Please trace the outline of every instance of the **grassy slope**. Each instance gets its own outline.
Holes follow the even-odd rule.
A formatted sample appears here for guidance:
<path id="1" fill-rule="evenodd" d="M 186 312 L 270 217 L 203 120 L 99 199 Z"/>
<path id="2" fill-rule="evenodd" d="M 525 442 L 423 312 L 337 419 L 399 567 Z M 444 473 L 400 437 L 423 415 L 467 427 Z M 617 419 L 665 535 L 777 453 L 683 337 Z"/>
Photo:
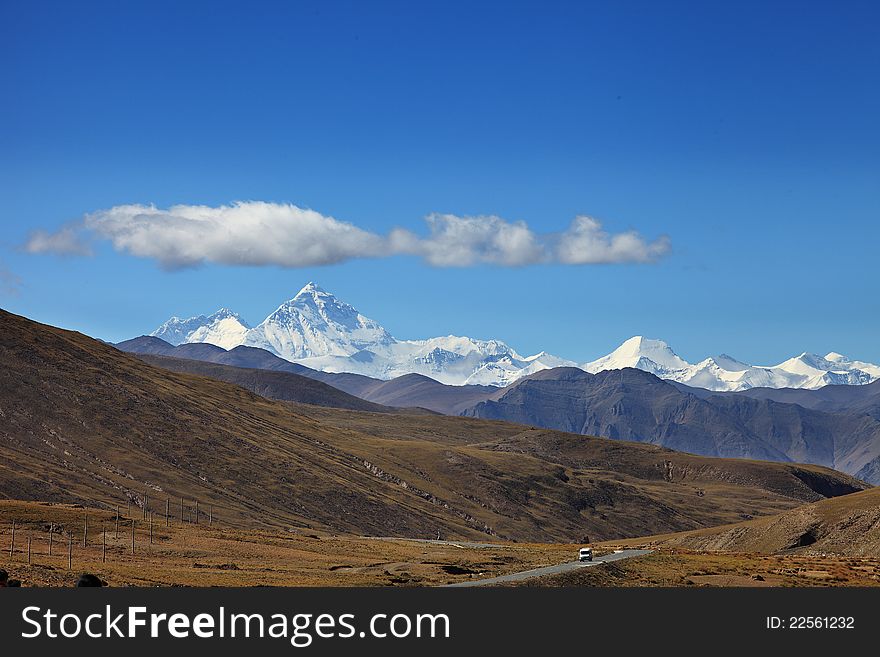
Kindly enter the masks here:
<path id="1" fill-rule="evenodd" d="M 638 542 L 666 547 L 705 551 L 727 551 L 763 553 L 830 554 L 855 557 L 880 557 L 880 487 L 865 491 L 809 504 L 779 514 L 730 525 L 689 532 L 651 537 Z"/>
<path id="2" fill-rule="evenodd" d="M 122 517 L 118 539 L 114 532 L 115 513 L 79 506 L 0 500 L 0 566 L 28 586 L 72 586 L 81 572 L 94 573 L 113 586 L 185 585 L 190 586 L 406 586 L 443 584 L 519 571 L 569 560 L 576 549 L 568 545 L 505 544 L 482 548 L 401 540 L 374 540 L 311 530 L 289 532 L 229 528 L 220 518 L 213 526 L 179 523 L 176 514 L 169 529 L 159 517 L 154 522 L 154 542 L 150 545 L 147 525 L 141 521 L 140 513 L 136 513 L 136 554 L 131 554 L 130 520 Z M 11 521 L 17 521 L 15 553 L 10 559 Z M 72 533 L 72 570 L 67 568 L 68 533 Z M 88 546 L 81 547 L 85 517 L 89 523 Z M 107 560 L 102 561 L 102 526 L 106 528 Z M 53 555 L 48 554 L 50 524 L 53 530 Z M 27 539 L 31 537 L 31 565 L 27 564 Z"/>

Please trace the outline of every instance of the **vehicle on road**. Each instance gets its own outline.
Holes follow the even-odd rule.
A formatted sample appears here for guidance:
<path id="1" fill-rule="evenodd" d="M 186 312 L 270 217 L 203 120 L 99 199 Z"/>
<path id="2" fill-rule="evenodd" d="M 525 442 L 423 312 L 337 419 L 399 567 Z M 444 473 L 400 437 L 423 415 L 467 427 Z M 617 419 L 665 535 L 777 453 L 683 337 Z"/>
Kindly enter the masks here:
<path id="1" fill-rule="evenodd" d="M 578 556 L 578 560 L 582 562 L 587 561 L 593 561 L 593 551 L 591 547 L 580 548 Z"/>

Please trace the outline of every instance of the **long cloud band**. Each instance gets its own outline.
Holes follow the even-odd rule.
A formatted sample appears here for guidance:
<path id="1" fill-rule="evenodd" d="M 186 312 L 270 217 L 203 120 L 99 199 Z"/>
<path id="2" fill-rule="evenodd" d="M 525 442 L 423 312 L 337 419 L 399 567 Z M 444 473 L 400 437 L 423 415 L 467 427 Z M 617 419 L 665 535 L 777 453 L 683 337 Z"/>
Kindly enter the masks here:
<path id="1" fill-rule="evenodd" d="M 398 227 L 385 236 L 296 205 L 249 201 L 215 207 L 179 204 L 165 209 L 139 204 L 117 206 L 85 215 L 83 219 L 52 232 L 33 231 L 23 248 L 28 252 L 70 255 L 90 255 L 92 241 L 108 240 L 117 251 L 158 261 L 163 268 L 174 269 L 209 263 L 242 266 L 274 265 L 291 268 L 334 264 L 358 258 L 377 258 L 405 255 L 421 257 L 428 265 L 439 267 L 467 267 L 482 264 L 514 267 L 546 263 L 573 265 L 654 262 L 668 254 L 672 245 L 665 235 L 649 242 L 635 231 L 609 234 L 596 219 L 578 215 L 564 232 L 536 234 L 524 221 L 511 222 L 496 216 L 461 216 L 435 213 L 427 217 L 427 236 Z"/>

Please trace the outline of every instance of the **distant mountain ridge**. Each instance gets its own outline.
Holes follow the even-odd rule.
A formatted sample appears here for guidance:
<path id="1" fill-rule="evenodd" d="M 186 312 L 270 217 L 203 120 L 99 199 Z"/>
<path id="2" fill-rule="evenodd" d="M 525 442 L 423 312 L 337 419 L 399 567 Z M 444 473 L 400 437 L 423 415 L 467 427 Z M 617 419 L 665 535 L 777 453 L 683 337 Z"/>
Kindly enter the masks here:
<path id="1" fill-rule="evenodd" d="M 665 342 L 637 336 L 626 341 L 612 353 L 582 366 L 585 371 L 592 373 L 629 367 L 649 372 L 660 378 L 714 391 L 739 391 L 757 387 L 817 389 L 827 385 L 863 385 L 880 379 L 880 366 L 858 361 L 852 361 L 841 355 L 833 352 L 823 356 L 804 353 L 773 366 L 759 366 L 749 365 L 725 354 L 720 355 L 692 364 L 679 357 Z"/>
<path id="2" fill-rule="evenodd" d="M 633 368 L 588 373 L 576 368 L 562 368 L 536 373 L 490 395 L 462 412 L 463 416 L 500 420 L 583 434 L 650 443 L 680 451 L 712 456 L 815 463 L 834 468 L 873 484 L 880 484 L 880 413 L 880 396 L 860 394 L 852 404 L 845 401 L 846 396 L 834 395 L 836 406 L 822 399 L 824 390 L 787 391 L 817 398 L 816 409 L 743 393 L 713 393 L 662 380 L 650 373 Z M 878 384 L 863 387 L 835 386 L 841 391 L 867 392 Z"/>
<path id="3" fill-rule="evenodd" d="M 312 282 L 283 304 L 253 328 L 238 315 L 225 307 L 214 313 L 183 319 L 174 316 L 150 334 L 173 344 L 208 343 L 231 349 L 238 346 L 259 347 L 287 360 L 327 373 L 353 373 L 387 381 L 406 374 L 420 374 L 450 385 L 488 385 L 502 387 L 540 371 L 560 367 L 578 367 L 590 373 L 627 368 L 640 369 L 666 380 L 715 391 L 740 391 L 755 388 L 784 388 L 817 389 L 827 385 L 864 385 L 880 379 L 880 365 L 852 360 L 834 351 L 823 356 L 805 353 L 771 366 L 749 365 L 723 353 L 692 364 L 677 355 L 665 342 L 638 336 L 628 339 L 607 356 L 582 364 L 543 352 L 524 357 L 502 341 L 449 336 L 417 340 L 399 340 L 383 327 Z"/>
<path id="4" fill-rule="evenodd" d="M 182 373 L 194 374 L 237 385 L 263 397 L 270 399 L 359 411 L 386 413 L 399 410 L 373 403 L 340 390 L 330 385 L 296 373 L 286 371 L 254 368 L 245 368 L 214 362 L 186 359 L 157 355 L 140 354 L 141 360 L 156 367 Z"/>
<path id="5" fill-rule="evenodd" d="M 754 388 L 742 391 L 737 394 L 758 399 L 767 399 L 782 403 L 797 404 L 806 408 L 831 412 L 854 412 L 866 414 L 880 420 L 880 380 L 875 382 L 857 387 L 845 385 L 830 385 L 814 390 L 784 389 Z"/>
<path id="6" fill-rule="evenodd" d="M 452 335 L 421 340 L 398 340 L 379 324 L 313 283 L 309 283 L 290 300 L 285 302 L 256 326 L 250 327 L 236 314 L 224 308 L 213 314 L 184 319 L 173 317 L 150 334 L 174 345 L 190 343 L 210 343 L 229 349 L 240 345 L 261 348 L 289 361 L 317 370 L 332 373 L 348 372 L 385 380 L 408 374 L 421 374 L 446 384 L 459 385 L 505 385 L 533 372 L 574 363 L 542 352 L 525 358 L 500 340 L 480 340 Z"/>
<path id="7" fill-rule="evenodd" d="M 289 373 L 316 380 L 366 401 L 385 406 L 406 407 L 419 407 L 449 415 L 456 415 L 497 391 L 498 387 L 470 385 L 459 386 L 445 385 L 431 378 L 417 374 L 408 374 L 389 380 L 377 379 L 358 374 L 322 372 L 283 359 L 262 348 L 239 346 L 227 350 L 217 346 L 203 343 L 186 343 L 175 346 L 155 336 L 142 336 L 113 345 L 122 351 L 139 355 L 150 363 L 169 369 L 206 375 L 242 385 L 240 381 L 230 379 L 228 375 L 216 376 L 220 371 L 208 372 L 198 366 L 198 361 L 253 370 L 265 370 Z M 340 404 L 338 398 L 332 397 L 324 405 L 344 408 L 353 406 Z M 255 392 L 259 392 L 252 386 L 244 385 Z"/>
<path id="8" fill-rule="evenodd" d="M 262 349 L 241 346 L 228 351 L 208 344 L 183 344 L 175 347 L 156 338 L 147 336 L 116 345 L 124 351 L 172 357 L 178 363 L 169 369 L 215 376 L 199 369 L 193 359 L 242 367 L 284 371 L 315 379 L 363 400 L 387 407 L 416 407 L 444 414 L 497 419 L 577 433 L 650 443 L 703 455 L 808 462 L 837 468 L 872 484 L 880 484 L 880 381 L 863 386 L 831 385 L 816 390 L 755 388 L 739 392 L 714 392 L 663 379 L 633 367 L 590 374 L 578 368 L 556 368 L 535 373 L 504 388 L 489 386 L 451 386 L 418 374 L 403 375 L 387 381 L 356 374 L 320 372 L 289 362 Z M 225 375 L 218 378 L 239 383 L 258 393 L 278 399 L 277 388 L 256 388 L 252 377 L 236 381 Z M 307 403 L 352 408 L 333 397 Z"/>

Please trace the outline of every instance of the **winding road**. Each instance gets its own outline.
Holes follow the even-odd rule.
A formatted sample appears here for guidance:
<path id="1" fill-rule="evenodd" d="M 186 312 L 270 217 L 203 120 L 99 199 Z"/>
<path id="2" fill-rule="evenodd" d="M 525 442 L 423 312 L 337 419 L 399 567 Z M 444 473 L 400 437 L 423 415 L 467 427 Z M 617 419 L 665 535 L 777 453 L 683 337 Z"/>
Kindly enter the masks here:
<path id="1" fill-rule="evenodd" d="M 523 571 L 485 579 L 467 581 L 445 585 L 449 587 L 462 587 L 489 586 L 502 583 L 526 580 L 531 578 L 557 574 L 611 562 L 651 554 L 653 550 L 628 549 L 596 557 L 591 561 L 585 562 L 575 561 Z"/>

